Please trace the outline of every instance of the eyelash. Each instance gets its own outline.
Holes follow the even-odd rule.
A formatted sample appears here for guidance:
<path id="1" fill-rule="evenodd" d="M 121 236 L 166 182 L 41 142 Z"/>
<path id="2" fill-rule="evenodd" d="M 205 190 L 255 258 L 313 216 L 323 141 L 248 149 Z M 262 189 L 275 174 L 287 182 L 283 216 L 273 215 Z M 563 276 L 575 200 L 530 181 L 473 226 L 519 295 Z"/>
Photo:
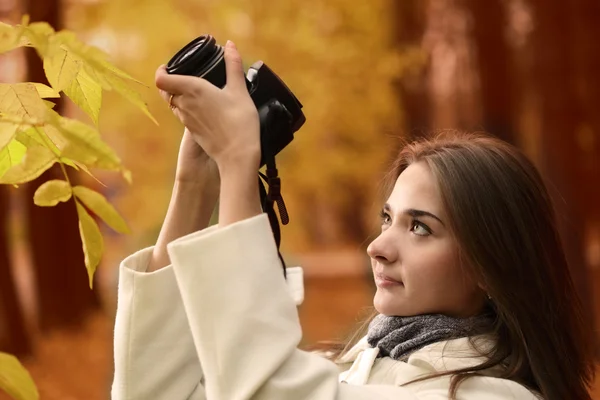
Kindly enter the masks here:
<path id="1" fill-rule="evenodd" d="M 411 232 L 413 232 L 414 234 L 414 230 L 415 226 L 420 226 L 429 234 L 425 235 L 415 233 L 417 236 L 427 236 L 431 234 L 432 234 L 430 227 L 418 220 L 413 218 L 411 222 Z M 382 225 L 387 224 L 390 222 L 385 220 L 391 220 L 391 216 L 387 213 L 385 211 L 381 210 L 379 214 L 381 221 Z"/>

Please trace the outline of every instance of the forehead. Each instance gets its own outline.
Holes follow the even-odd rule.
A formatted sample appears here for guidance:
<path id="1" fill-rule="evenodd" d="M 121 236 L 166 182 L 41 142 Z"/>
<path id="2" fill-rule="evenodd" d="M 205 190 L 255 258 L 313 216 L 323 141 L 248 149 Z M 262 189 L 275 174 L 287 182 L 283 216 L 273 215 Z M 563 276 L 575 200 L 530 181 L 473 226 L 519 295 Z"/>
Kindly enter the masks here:
<path id="1" fill-rule="evenodd" d="M 418 162 L 412 164 L 401 173 L 396 182 L 392 192 L 387 202 L 395 212 L 401 212 L 406 209 L 418 209 L 430 212 L 440 216 L 443 212 L 443 205 L 441 195 L 436 181 L 428 165 L 423 162 Z"/>

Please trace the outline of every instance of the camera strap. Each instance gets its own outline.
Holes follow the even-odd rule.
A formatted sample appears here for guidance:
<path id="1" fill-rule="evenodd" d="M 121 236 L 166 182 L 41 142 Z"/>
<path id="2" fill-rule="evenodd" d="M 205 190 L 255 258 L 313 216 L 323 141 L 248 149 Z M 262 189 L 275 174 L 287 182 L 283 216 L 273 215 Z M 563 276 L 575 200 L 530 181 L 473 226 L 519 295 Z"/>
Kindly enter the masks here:
<path id="1" fill-rule="evenodd" d="M 279 250 L 281 241 L 281 231 L 279 221 L 274 206 L 276 203 L 278 209 L 282 224 L 286 226 L 289 222 L 289 216 L 281 192 L 281 179 L 278 175 L 275 158 L 275 152 L 268 140 L 261 143 L 262 156 L 266 166 L 266 174 L 259 172 L 259 186 L 262 209 L 267 213 L 277 247 L 279 257 L 282 263 L 284 278 L 286 275 L 286 264 Z M 283 106 L 276 101 L 269 105 L 274 108 L 268 113 L 265 128 L 268 131 L 273 129 L 276 110 Z"/>
<path id="2" fill-rule="evenodd" d="M 278 251 L 279 257 L 282 263 L 284 275 L 286 277 L 286 271 L 285 262 L 279 250 L 281 241 L 281 233 L 279 221 L 273 205 L 277 204 L 278 209 L 282 224 L 286 226 L 289 222 L 289 217 L 281 192 L 281 180 L 278 175 L 278 171 L 276 167 L 274 157 L 267 161 L 266 175 L 259 171 L 259 185 L 262 209 L 267 213 Z"/>

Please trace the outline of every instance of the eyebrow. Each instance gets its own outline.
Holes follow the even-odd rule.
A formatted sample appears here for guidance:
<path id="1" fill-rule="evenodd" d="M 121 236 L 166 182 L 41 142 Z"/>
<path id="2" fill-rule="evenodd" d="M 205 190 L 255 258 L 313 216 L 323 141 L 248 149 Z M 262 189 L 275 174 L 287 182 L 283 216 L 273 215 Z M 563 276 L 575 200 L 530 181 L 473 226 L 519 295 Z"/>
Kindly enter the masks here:
<path id="1" fill-rule="evenodd" d="M 403 211 L 404 212 L 402 213 L 408 215 L 414 218 L 420 217 L 424 217 L 424 216 L 433 218 L 440 222 L 443 226 L 445 226 L 444 222 L 438 217 L 434 214 L 427 211 L 416 209 L 407 209 Z M 387 202 L 383 207 L 384 211 L 391 213 L 391 207 Z"/>

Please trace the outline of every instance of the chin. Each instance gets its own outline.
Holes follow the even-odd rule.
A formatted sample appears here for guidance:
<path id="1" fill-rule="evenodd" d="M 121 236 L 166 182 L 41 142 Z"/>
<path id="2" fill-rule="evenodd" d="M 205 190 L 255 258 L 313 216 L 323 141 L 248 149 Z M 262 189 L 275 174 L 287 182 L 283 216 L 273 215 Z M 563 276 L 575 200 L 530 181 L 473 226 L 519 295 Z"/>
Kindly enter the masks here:
<path id="1" fill-rule="evenodd" d="M 397 299 L 390 298 L 389 294 L 382 293 L 378 290 L 374 296 L 373 305 L 377 312 L 384 315 L 389 316 L 400 316 L 404 314 L 401 305 L 399 305 Z"/>

